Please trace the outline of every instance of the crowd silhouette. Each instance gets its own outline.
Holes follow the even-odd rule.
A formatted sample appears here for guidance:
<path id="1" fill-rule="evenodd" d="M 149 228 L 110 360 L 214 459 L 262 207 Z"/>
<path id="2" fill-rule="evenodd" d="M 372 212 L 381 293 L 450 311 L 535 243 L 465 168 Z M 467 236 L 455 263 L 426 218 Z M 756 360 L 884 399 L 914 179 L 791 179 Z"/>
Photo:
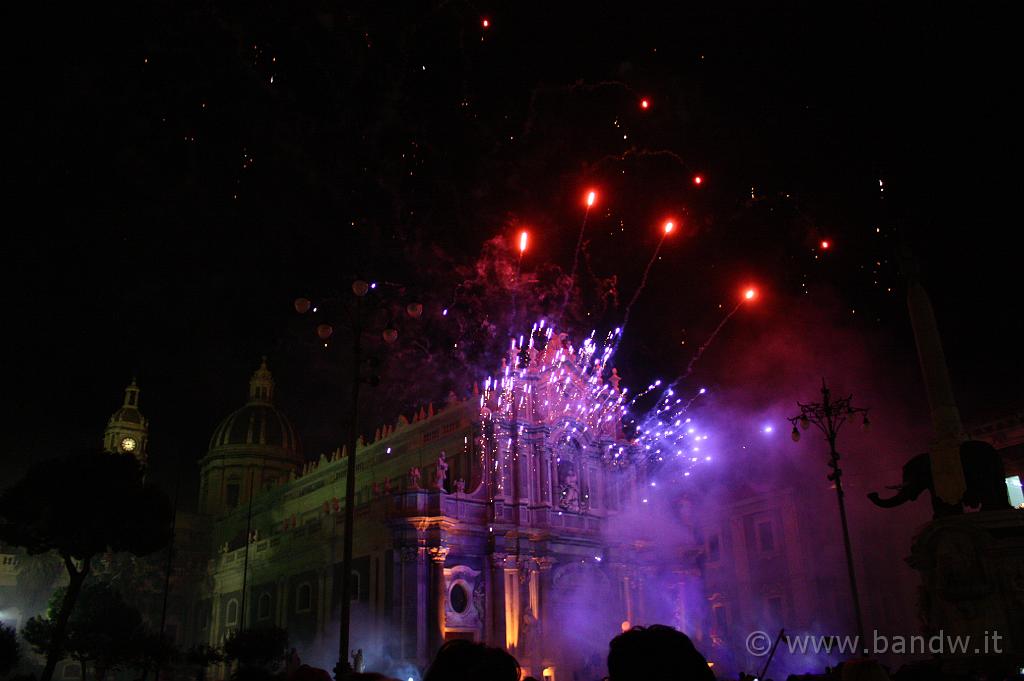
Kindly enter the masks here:
<path id="1" fill-rule="evenodd" d="M 614 637 L 608 642 L 605 673 L 599 656 L 591 657 L 585 672 L 571 674 L 573 681 L 717 681 L 712 666 L 685 633 L 665 625 L 652 625 L 645 627 L 634 627 Z M 421 681 L 540 681 L 521 668 L 515 657 L 503 648 L 464 639 L 456 639 L 442 644 Z M 1010 673 L 992 673 L 946 674 L 927 661 L 918 661 L 904 666 L 892 674 L 874 658 L 851 658 L 820 673 L 784 675 L 785 681 L 1017 681 L 1024 678 L 1016 669 Z M 261 634 L 255 641 L 230 646 L 225 659 L 235 659 L 237 668 L 230 675 L 230 681 L 332 681 L 332 677 L 327 671 L 302 664 L 294 647 L 288 653 L 267 652 L 265 641 L 274 638 Z M 345 671 L 336 671 L 338 681 L 410 681 L 414 678 L 402 674 L 401 679 L 377 672 L 362 672 L 362 650 L 353 651 L 351 663 Z M 282 662 L 280 674 L 252 659 L 253 654 L 241 654 L 236 648 Z M 734 681 L 774 681 L 771 676 L 760 677 L 743 672 L 728 678 Z"/>
<path id="2" fill-rule="evenodd" d="M 601 681 L 715 681 L 716 677 L 706 659 L 697 649 L 689 637 L 673 627 L 658 624 L 649 626 L 635 626 L 610 640 L 607 658 L 607 675 Z M 421 681 L 538 681 L 534 676 L 521 677 L 522 671 L 516 659 L 503 649 L 467 640 L 458 639 L 444 643 Z M 789 677 L 796 680 L 831 679 L 838 681 L 891 681 L 886 671 L 874 660 L 848 662 L 843 669 L 828 670 L 836 675 Z M 348 677 L 353 681 L 400 681 L 377 673 L 357 673 Z M 740 673 L 739 681 L 771 681 Z"/>
<path id="3" fill-rule="evenodd" d="M 648 626 L 635 626 L 614 637 L 609 644 L 606 661 L 608 673 L 600 681 L 715 681 L 716 677 L 709 663 L 686 634 L 670 626 L 657 624 Z M 421 681 L 539 681 L 534 677 L 525 675 L 517 660 L 504 649 L 457 638 L 442 645 Z M 999 681 L 1024 678 L 1017 674 L 975 674 L 947 676 L 923 661 L 908 665 L 891 675 L 878 661 L 866 658 L 848 660 L 821 673 L 787 675 L 787 681 L 948 681 L 966 679 L 973 681 Z M 345 681 L 404 681 L 377 673 L 350 673 Z M 761 678 L 742 672 L 736 677 L 728 677 L 740 681 L 772 681 L 772 677 Z M 322 681 L 312 677 L 289 676 L 288 681 Z M 597 681 L 597 678 L 582 678 L 573 674 L 574 681 Z"/>
<path id="4" fill-rule="evenodd" d="M 716 681 L 706 660 L 685 634 L 671 627 L 663 625 L 653 625 L 648 627 L 635 627 L 615 637 L 610 643 L 607 661 L 608 669 L 607 681 Z M 521 669 L 516 659 L 503 649 L 461 639 L 445 642 L 424 676 L 422 681 L 539 681 L 531 676 L 521 678 Z M 394 681 L 378 674 L 355 674 L 351 678 L 360 681 Z"/>

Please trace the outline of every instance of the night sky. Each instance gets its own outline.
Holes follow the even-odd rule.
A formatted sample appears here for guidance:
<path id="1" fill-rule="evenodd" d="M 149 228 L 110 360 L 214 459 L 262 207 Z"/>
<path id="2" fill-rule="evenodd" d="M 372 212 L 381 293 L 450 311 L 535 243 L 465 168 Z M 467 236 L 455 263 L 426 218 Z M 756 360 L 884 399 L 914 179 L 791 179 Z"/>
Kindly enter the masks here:
<path id="1" fill-rule="evenodd" d="M 40 9 L 20 22 L 6 62 L 8 218 L 5 222 L 7 429 L 0 471 L 17 476 L 31 461 L 96 445 L 126 383 L 137 374 L 151 431 L 150 457 L 165 480 L 179 458 L 188 476 L 217 422 L 245 400 L 248 377 L 267 353 L 283 405 L 316 456 L 344 439 L 344 353 L 317 347 L 313 320 L 295 315 L 293 299 L 345 292 L 354 277 L 396 282 L 427 307 L 417 328 L 401 328 L 402 340 L 428 338 L 446 376 L 409 378 L 402 397 L 370 396 L 363 430 L 414 405 L 460 391 L 489 370 L 445 349 L 456 335 L 440 316 L 459 280 L 496 236 L 510 249 L 524 226 L 532 233 L 522 272 L 570 266 L 589 187 L 601 195 L 589 217 L 580 272 L 593 286 L 616 276 L 619 306 L 584 296 L 573 329 L 613 328 L 635 290 L 668 215 L 683 226 L 664 246 L 632 314 L 618 363 L 628 383 L 678 375 L 748 282 L 763 292 L 760 305 L 730 322 L 728 346 L 756 359 L 760 338 L 796 318 L 844 328 L 879 353 L 878 370 L 915 363 L 897 258 L 901 241 L 917 256 L 936 309 L 962 409 L 968 420 L 998 413 L 1021 401 L 1021 256 L 1015 238 L 1022 179 L 1010 151 L 1017 138 L 1018 52 L 1005 13 L 936 3 L 756 3 L 686 2 L 669 11 L 654 3 L 159 2 Z M 708 349 L 700 380 L 727 382 L 730 359 Z M 484 292 L 477 302 L 501 318 L 501 292 Z M 919 385 L 907 397 L 924 400 Z"/>

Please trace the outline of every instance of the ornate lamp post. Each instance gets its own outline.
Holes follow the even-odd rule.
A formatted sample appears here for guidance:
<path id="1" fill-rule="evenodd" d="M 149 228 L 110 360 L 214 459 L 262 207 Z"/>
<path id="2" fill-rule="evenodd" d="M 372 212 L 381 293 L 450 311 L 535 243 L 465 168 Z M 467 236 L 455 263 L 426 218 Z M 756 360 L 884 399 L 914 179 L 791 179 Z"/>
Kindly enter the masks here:
<path id="1" fill-rule="evenodd" d="M 355 500 L 356 452 L 358 441 L 358 409 L 361 383 L 366 382 L 375 386 L 379 381 L 379 377 L 371 375 L 364 378 L 361 374 L 363 355 L 362 337 L 367 328 L 367 323 L 362 316 L 375 307 L 366 303 L 366 295 L 377 286 L 362 280 L 355 280 L 351 287 L 354 299 L 348 302 L 351 338 L 350 355 L 351 385 L 350 390 L 350 426 L 348 435 L 343 546 L 339 651 L 339 660 L 334 670 L 336 679 L 343 679 L 353 672 L 349 656 L 353 545 Z M 398 332 L 389 320 L 380 332 L 383 342 L 390 344 L 397 340 Z M 312 302 L 305 298 L 295 300 L 295 311 L 305 315 L 312 307 Z M 333 326 L 323 323 L 317 326 L 317 335 L 324 341 L 333 334 Z M 414 319 L 422 315 L 421 303 L 410 303 L 405 308 L 407 314 Z"/>
<path id="2" fill-rule="evenodd" d="M 793 426 L 791 436 L 794 442 L 798 442 L 801 436 L 800 429 L 806 430 L 812 423 L 822 432 L 829 445 L 830 453 L 829 467 L 832 471 L 826 478 L 834 483 L 837 495 L 851 593 L 856 621 L 857 632 L 861 645 L 865 641 L 862 615 L 856 578 L 845 506 L 844 493 L 841 481 L 842 471 L 839 464 L 840 455 L 836 448 L 836 441 L 839 431 L 848 420 L 858 414 L 862 415 L 864 428 L 869 428 L 868 409 L 852 406 L 852 396 L 838 399 L 833 399 L 824 379 L 822 379 L 822 403 L 797 403 L 801 414 L 787 418 Z"/>

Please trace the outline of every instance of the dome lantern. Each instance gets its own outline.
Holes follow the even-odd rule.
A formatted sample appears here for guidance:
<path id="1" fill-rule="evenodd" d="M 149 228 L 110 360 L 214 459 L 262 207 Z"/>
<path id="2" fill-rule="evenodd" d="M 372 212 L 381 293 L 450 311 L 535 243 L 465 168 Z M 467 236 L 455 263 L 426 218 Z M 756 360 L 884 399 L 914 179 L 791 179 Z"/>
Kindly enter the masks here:
<path id="1" fill-rule="evenodd" d="M 255 371 L 250 380 L 249 402 L 257 402 L 272 403 L 274 386 L 274 381 L 270 371 L 267 367 L 267 358 L 263 355 L 260 367 Z"/>

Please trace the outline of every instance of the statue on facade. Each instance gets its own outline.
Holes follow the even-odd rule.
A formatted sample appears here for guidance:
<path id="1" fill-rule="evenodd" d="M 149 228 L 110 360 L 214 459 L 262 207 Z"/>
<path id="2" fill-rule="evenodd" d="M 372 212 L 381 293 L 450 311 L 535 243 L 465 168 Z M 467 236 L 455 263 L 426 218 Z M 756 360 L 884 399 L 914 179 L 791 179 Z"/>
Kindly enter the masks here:
<path id="1" fill-rule="evenodd" d="M 574 467 L 569 467 L 560 482 L 560 505 L 563 509 L 576 512 L 580 510 L 580 500 L 578 480 Z"/>
<path id="2" fill-rule="evenodd" d="M 538 639 L 537 622 L 537 618 L 533 615 L 531 607 L 527 607 L 522 616 L 521 620 L 519 649 L 518 650 L 519 655 L 533 655 L 538 652 L 536 649 Z"/>
<path id="3" fill-rule="evenodd" d="M 352 660 L 352 670 L 356 673 L 364 673 L 364 660 L 362 648 L 361 648 L 351 652 Z"/>
<path id="4" fill-rule="evenodd" d="M 420 483 L 421 481 L 421 469 L 417 466 L 412 466 L 409 471 L 409 488 L 416 490 L 421 489 Z"/>
<path id="5" fill-rule="evenodd" d="M 446 452 L 441 449 L 437 462 L 436 476 L 435 483 L 438 490 L 445 491 L 445 484 L 447 477 L 449 466 L 446 459 Z"/>
<path id="6" fill-rule="evenodd" d="M 466 481 L 462 478 L 460 478 L 455 481 L 455 487 L 456 493 L 461 494 L 465 492 Z"/>
<path id="7" fill-rule="evenodd" d="M 565 347 L 567 337 L 567 333 L 554 333 L 551 338 L 546 344 L 545 349 L 549 358 L 553 358 L 557 353 L 557 352 Z"/>
<path id="8" fill-rule="evenodd" d="M 485 606 L 485 594 L 484 583 L 482 579 L 477 581 L 472 594 L 472 600 L 473 606 L 478 618 L 478 622 L 484 623 Z"/>

